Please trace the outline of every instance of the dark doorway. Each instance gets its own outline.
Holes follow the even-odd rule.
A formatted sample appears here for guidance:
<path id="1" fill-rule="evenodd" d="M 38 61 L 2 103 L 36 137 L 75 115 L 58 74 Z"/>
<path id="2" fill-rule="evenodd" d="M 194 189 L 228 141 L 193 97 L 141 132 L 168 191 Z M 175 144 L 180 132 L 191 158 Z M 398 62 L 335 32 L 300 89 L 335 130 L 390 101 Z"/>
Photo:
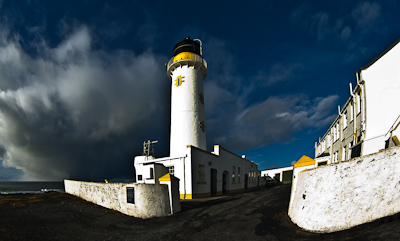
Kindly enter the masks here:
<path id="1" fill-rule="evenodd" d="M 245 180 L 244 178 L 245 184 L 245 190 L 247 190 L 248 186 L 248 174 L 245 174 Z"/>
<path id="2" fill-rule="evenodd" d="M 222 192 L 224 195 L 227 191 L 227 183 L 228 173 L 229 172 L 225 171 L 223 173 Z"/>
<path id="3" fill-rule="evenodd" d="M 292 181 L 293 174 L 293 170 L 288 170 L 290 171 L 284 171 L 282 174 L 282 181 L 283 183 L 287 183 Z"/>
<path id="4" fill-rule="evenodd" d="M 213 196 L 217 195 L 217 169 L 211 169 L 211 195 Z"/>

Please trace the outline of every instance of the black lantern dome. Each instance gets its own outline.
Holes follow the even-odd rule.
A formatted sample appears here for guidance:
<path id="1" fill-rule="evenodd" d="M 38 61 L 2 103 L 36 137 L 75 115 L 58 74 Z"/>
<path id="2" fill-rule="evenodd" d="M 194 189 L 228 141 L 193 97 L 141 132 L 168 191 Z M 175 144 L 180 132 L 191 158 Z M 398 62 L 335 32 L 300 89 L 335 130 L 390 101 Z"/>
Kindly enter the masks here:
<path id="1" fill-rule="evenodd" d="M 197 42 L 191 39 L 189 38 L 191 37 L 188 37 L 183 40 L 179 42 L 174 46 L 173 51 L 173 56 L 175 56 L 180 53 L 185 52 L 189 52 L 197 54 L 201 56 L 201 48 L 200 43 Z"/>

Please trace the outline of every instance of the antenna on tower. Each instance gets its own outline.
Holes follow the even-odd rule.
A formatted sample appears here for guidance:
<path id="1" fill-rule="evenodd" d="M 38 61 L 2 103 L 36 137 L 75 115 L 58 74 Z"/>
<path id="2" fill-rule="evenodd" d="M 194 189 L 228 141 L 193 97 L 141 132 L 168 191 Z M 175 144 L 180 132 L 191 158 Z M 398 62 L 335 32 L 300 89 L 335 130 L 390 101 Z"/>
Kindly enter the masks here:
<path id="1" fill-rule="evenodd" d="M 158 142 L 158 140 L 154 141 L 152 141 L 148 140 L 146 143 L 146 140 L 143 144 L 143 155 L 146 156 L 154 156 L 154 145 L 152 145 Z"/>

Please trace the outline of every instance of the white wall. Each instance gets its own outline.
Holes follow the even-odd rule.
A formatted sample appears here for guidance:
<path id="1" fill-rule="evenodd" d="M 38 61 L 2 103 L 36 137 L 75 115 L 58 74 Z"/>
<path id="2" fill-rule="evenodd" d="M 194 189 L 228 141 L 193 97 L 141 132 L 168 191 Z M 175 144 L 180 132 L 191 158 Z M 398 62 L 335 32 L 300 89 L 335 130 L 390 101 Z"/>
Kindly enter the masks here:
<path id="1" fill-rule="evenodd" d="M 350 228 L 357 225 L 400 212 L 400 147 L 394 147 L 383 151 L 366 156 L 355 158 L 349 161 L 320 167 L 304 171 L 299 173 L 296 178 L 298 178 L 294 193 L 292 193 L 289 209 L 289 215 L 293 222 L 303 229 L 314 232 L 332 232 Z"/>
<path id="2" fill-rule="evenodd" d="M 135 169 L 136 175 L 136 183 L 157 184 L 159 184 L 159 178 L 168 173 L 168 169 L 164 166 L 160 164 L 156 163 L 149 163 L 151 164 L 147 164 L 137 165 Z M 139 156 L 139 158 L 140 158 L 144 156 Z M 153 159 L 148 159 L 151 160 L 155 160 Z M 141 175 L 141 179 L 140 181 L 140 177 Z M 136 156 L 135 159 L 136 161 Z"/>
<path id="3" fill-rule="evenodd" d="M 400 114 L 399 96 L 400 92 L 400 70 L 399 66 L 400 58 L 400 43 L 399 43 L 369 67 L 361 71 L 362 80 L 365 80 L 366 113 L 366 130 L 363 148 L 363 155 L 365 155 L 376 152 L 385 147 L 385 139 L 384 135 L 388 132 L 390 128 Z"/>
<path id="4" fill-rule="evenodd" d="M 185 154 L 187 145 L 191 145 L 206 150 L 206 134 L 200 127 L 200 122 L 205 121 L 204 106 L 204 101 L 202 104 L 199 98 L 199 94 L 203 94 L 203 76 L 201 70 L 192 66 L 185 65 L 175 69 L 172 73 L 171 80 L 172 80 L 171 91 L 171 124 L 170 147 L 170 156 Z M 179 86 L 175 86 L 175 81 L 179 76 L 183 77 L 183 83 Z"/>
<path id="5" fill-rule="evenodd" d="M 191 147 L 191 153 L 193 180 L 193 193 L 202 196 L 211 196 L 211 169 L 217 169 L 217 196 L 223 193 L 223 173 L 227 172 L 226 183 L 226 189 L 227 193 L 232 192 L 245 190 L 245 177 L 248 176 L 247 187 L 249 189 L 259 186 L 261 181 L 261 173 L 258 169 L 258 165 L 223 148 L 218 145 L 214 145 L 214 152 L 210 153 L 196 148 Z M 199 175 L 198 168 L 199 164 L 204 165 L 205 171 L 205 182 L 199 183 Z M 235 180 L 233 180 L 233 170 L 235 167 Z M 238 168 L 240 168 L 240 183 L 239 180 L 239 172 Z"/>
<path id="6" fill-rule="evenodd" d="M 289 206 L 291 206 L 294 199 L 292 196 L 295 195 L 296 191 L 297 183 L 299 179 L 299 173 L 303 172 L 305 170 L 316 168 L 316 164 L 312 164 L 312 165 L 303 166 L 294 168 L 293 173 L 292 183 L 291 192 L 291 197 L 290 201 Z"/>
<path id="7" fill-rule="evenodd" d="M 117 183 L 99 183 L 78 181 L 68 180 L 64 180 L 65 192 L 79 197 L 83 199 L 101 206 L 121 212 L 128 215 L 143 218 L 160 217 L 169 215 L 171 212 L 168 189 L 168 185 L 150 184 Z M 129 187 L 134 187 L 134 196 L 135 204 L 127 203 L 127 197 L 126 188 Z"/>
<path id="8" fill-rule="evenodd" d="M 146 164 L 149 163 L 156 163 L 161 164 L 168 168 L 169 167 L 174 166 L 174 176 L 180 179 L 179 186 L 180 193 L 182 199 L 186 199 L 186 194 L 192 194 L 192 184 L 191 186 L 192 177 L 190 155 L 186 154 L 181 155 L 155 159 L 153 158 L 148 159 L 143 156 L 139 156 L 135 157 L 134 163 L 136 174 L 136 180 L 138 180 L 138 175 L 143 175 L 143 179 L 149 173 L 148 168 Z M 190 148 L 186 148 L 186 152 L 190 153 Z"/>

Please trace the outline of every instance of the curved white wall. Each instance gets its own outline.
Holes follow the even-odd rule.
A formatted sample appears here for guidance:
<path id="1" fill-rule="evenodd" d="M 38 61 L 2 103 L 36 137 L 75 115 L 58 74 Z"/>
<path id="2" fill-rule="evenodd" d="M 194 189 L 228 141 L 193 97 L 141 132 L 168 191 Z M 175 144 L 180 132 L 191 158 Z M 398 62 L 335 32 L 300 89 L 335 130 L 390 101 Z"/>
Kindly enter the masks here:
<path id="1" fill-rule="evenodd" d="M 346 229 L 390 215 L 400 212 L 400 147 L 394 147 L 384 151 L 353 159 L 349 161 L 320 167 L 300 172 L 297 176 L 298 180 L 296 186 L 292 187 L 293 191 L 289 208 L 289 215 L 293 222 L 303 229 L 314 232 L 332 232 Z"/>
<path id="2" fill-rule="evenodd" d="M 118 211 L 128 215 L 143 218 L 160 217 L 169 215 L 171 212 L 168 189 L 168 185 L 146 184 L 120 183 L 99 183 L 68 180 L 64 180 L 65 192 L 79 197 L 83 199 L 104 207 Z M 135 204 L 127 203 L 127 198 L 126 187 L 134 187 L 135 192 L 134 196 Z"/>

